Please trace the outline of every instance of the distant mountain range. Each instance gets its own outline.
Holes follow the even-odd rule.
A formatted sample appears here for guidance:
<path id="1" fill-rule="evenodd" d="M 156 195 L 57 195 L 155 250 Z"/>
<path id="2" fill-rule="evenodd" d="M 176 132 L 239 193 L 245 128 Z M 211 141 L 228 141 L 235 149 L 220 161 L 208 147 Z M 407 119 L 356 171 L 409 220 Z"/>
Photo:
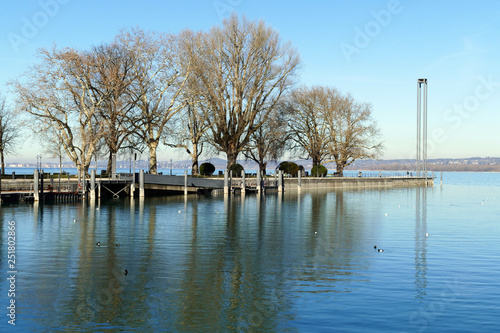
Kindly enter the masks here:
<path id="1" fill-rule="evenodd" d="M 445 158 L 435 159 L 429 159 L 427 162 L 427 170 L 432 171 L 487 171 L 500 172 L 500 157 L 470 157 L 472 158 L 449 159 Z M 408 171 L 415 170 L 415 159 L 391 159 L 389 160 L 356 160 L 353 164 L 346 168 L 346 170 L 367 170 Z M 179 161 L 158 161 L 158 169 L 191 169 L 191 160 L 181 160 Z M 218 169 L 226 169 L 227 160 L 219 158 L 203 159 L 198 163 L 208 162 L 212 163 Z M 36 164 L 30 163 L 7 163 L 6 167 L 11 168 L 23 167 L 28 168 L 36 168 Z M 258 168 L 257 163 L 247 160 L 237 160 L 246 169 L 254 170 Z M 132 168 L 133 163 L 129 160 L 117 161 L 117 168 L 125 169 Z M 303 166 L 307 170 L 312 168 L 312 160 L 293 160 L 293 162 Z M 142 160 L 136 162 L 136 168 L 141 169 L 148 169 L 148 162 Z M 41 167 L 48 168 L 59 168 L 59 163 L 43 163 Z M 275 169 L 280 162 L 269 161 L 267 165 L 268 170 Z M 108 161 L 98 161 L 98 168 L 106 168 Z M 64 162 L 62 168 L 72 168 L 75 166 L 70 162 Z M 335 169 L 335 163 L 325 163 L 324 165 L 330 170 Z"/>
<path id="2" fill-rule="evenodd" d="M 444 158 L 427 160 L 427 170 L 432 171 L 485 171 L 500 172 L 500 157 L 487 157 L 483 158 L 479 157 L 473 157 L 469 158 L 451 159 Z M 377 170 L 400 171 L 410 171 L 415 169 L 415 159 L 394 159 L 392 160 L 357 160 L 348 168 L 352 170 Z"/>
<path id="3" fill-rule="evenodd" d="M 471 158 L 451 159 L 442 158 L 438 159 L 429 159 L 427 162 L 427 169 L 430 171 L 496 171 L 500 172 L 500 157 L 488 157 L 484 158 L 476 157 Z M 415 170 L 416 163 L 414 159 L 393 159 L 389 160 L 356 160 L 353 164 L 346 168 L 346 170 L 369 170 L 408 171 Z M 222 169 L 226 168 L 227 160 L 219 158 L 210 158 L 212 159 L 200 161 L 200 164 L 207 161 L 213 164 L 218 169 Z M 245 169 L 258 169 L 257 163 L 246 160 L 238 160 L 238 163 L 242 165 Z M 307 170 L 312 168 L 312 160 L 293 160 L 293 162 L 303 166 Z M 191 160 L 182 161 L 172 162 L 174 169 L 178 166 L 191 167 Z M 266 167 L 270 170 L 275 169 L 280 162 L 269 161 Z M 170 168 L 170 162 L 159 162 L 159 168 Z M 332 162 L 323 164 L 330 170 L 335 169 L 335 164 Z"/>

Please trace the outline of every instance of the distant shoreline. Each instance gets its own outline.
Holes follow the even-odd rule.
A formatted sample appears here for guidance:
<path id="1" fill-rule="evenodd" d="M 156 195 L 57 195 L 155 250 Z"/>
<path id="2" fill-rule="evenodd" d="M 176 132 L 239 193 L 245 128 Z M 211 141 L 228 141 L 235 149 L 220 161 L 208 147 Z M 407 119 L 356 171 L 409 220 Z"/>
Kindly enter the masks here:
<path id="1" fill-rule="evenodd" d="M 443 165 L 427 164 L 427 171 L 442 172 L 500 172 L 500 165 Z M 415 171 L 415 165 L 391 164 L 380 164 L 376 165 L 357 166 L 353 168 L 351 168 L 345 170 L 376 171 Z"/>
<path id="2" fill-rule="evenodd" d="M 432 172 L 477 172 L 500 173 L 500 165 L 450 165 L 448 166 L 427 164 L 427 171 Z M 398 172 L 402 173 L 411 172 L 415 172 L 415 165 L 391 164 L 380 164 L 378 165 L 369 165 L 349 167 L 344 170 L 348 178 L 351 173 L 356 173 L 360 171 L 365 172 Z M 32 174 L 36 167 L 7 167 L 5 171 L 5 175 L 11 175 L 13 172 L 17 175 Z M 179 168 L 158 168 L 158 172 L 167 175 L 183 175 L 186 169 L 190 175 L 190 168 L 185 169 Z M 45 173 L 59 173 L 59 167 L 43 167 Z M 73 175 L 77 175 L 77 169 L 73 167 L 62 168 L 62 171 Z M 129 173 L 133 171 L 128 168 L 117 168 L 117 173 Z M 257 171 L 257 168 L 247 167 L 248 173 L 253 173 Z M 223 168 L 217 168 L 213 175 L 215 175 L 224 170 Z M 266 173 L 271 174 L 274 172 L 274 168 L 268 168 Z M 106 170 L 106 168 L 97 167 L 97 173 L 100 174 L 101 170 Z M 328 175 L 333 174 L 335 170 L 328 168 Z M 140 168 L 136 167 L 136 172 L 142 169 L 147 171 L 147 168 Z M 96 168 L 90 168 L 89 171 L 94 169 Z"/>

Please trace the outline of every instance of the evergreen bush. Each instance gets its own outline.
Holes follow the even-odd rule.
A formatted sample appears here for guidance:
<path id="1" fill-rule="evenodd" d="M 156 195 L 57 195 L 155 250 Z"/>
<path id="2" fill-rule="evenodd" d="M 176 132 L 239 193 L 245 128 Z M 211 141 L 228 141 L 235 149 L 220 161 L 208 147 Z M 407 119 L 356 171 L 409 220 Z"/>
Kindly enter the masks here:
<path id="1" fill-rule="evenodd" d="M 296 163 L 292 162 L 283 162 L 279 165 L 278 169 L 283 171 L 283 172 L 292 176 L 295 177 L 297 176 L 299 170 L 299 166 Z"/>
<path id="2" fill-rule="evenodd" d="M 199 171 L 200 175 L 207 176 L 212 176 L 215 171 L 215 167 L 212 163 L 206 162 L 200 165 Z"/>
<path id="3" fill-rule="evenodd" d="M 231 166 L 229 170 L 230 171 L 232 171 L 233 176 L 236 177 L 240 177 L 244 168 L 239 164 L 236 163 L 232 165 Z"/>
<path id="4" fill-rule="evenodd" d="M 322 165 L 316 165 L 318 166 L 314 166 L 311 170 L 311 176 L 316 177 L 324 177 L 326 176 L 328 171 L 326 167 Z"/>

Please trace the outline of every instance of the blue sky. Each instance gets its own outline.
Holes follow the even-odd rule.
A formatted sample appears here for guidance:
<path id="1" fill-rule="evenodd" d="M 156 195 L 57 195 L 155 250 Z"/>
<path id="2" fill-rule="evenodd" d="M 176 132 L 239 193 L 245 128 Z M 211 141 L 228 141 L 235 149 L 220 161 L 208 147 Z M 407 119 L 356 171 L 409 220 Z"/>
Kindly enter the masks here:
<path id="1" fill-rule="evenodd" d="M 29 65 L 36 63 L 36 50 L 41 47 L 66 46 L 84 49 L 102 42 L 111 41 L 121 28 L 137 26 L 144 29 L 176 33 L 187 27 L 193 30 L 206 30 L 219 23 L 233 11 L 252 19 L 262 19 L 279 32 L 282 39 L 291 41 L 301 55 L 300 83 L 308 85 L 328 85 L 350 93 L 359 101 L 372 103 L 373 115 L 379 125 L 386 148 L 383 158 L 415 158 L 417 78 L 428 78 L 428 158 L 447 158 L 500 156 L 500 113 L 497 107 L 500 103 L 500 19 L 500 1 L 417 1 L 413 0 L 367 1 L 260 1 L 238 0 L 182 1 L 111 1 L 43 0 L 39 1 L 3 1 L 0 6 L 0 92 L 10 98 L 6 82 L 21 75 Z M 40 149 L 32 139 L 27 139 L 17 156 L 8 157 L 7 161 L 35 161 Z M 188 157 L 180 152 L 161 149 L 159 159 L 183 159 Z"/>

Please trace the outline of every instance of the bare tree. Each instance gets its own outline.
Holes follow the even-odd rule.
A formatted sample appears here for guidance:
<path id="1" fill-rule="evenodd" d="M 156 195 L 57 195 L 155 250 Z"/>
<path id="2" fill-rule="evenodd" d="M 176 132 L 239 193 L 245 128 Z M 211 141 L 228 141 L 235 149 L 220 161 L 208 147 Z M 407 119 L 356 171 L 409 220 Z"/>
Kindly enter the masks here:
<path id="1" fill-rule="evenodd" d="M 227 155 L 228 167 L 235 163 L 239 153 L 243 151 L 249 143 L 252 135 L 266 122 L 269 114 L 280 100 L 284 92 L 290 87 L 299 63 L 299 57 L 290 43 L 282 43 L 277 31 L 265 25 L 263 21 L 251 22 L 244 18 L 240 20 L 235 14 L 225 21 L 222 27 L 214 27 L 204 37 L 202 50 L 195 59 L 196 94 L 201 97 L 202 110 L 206 113 L 211 133 L 208 139 L 217 149 Z"/>
<path id="2" fill-rule="evenodd" d="M 174 125 L 169 136 L 168 136 L 174 143 L 165 142 L 166 145 L 175 148 L 183 148 L 190 156 L 192 161 L 192 165 L 191 169 L 192 175 L 199 175 L 199 158 L 203 152 L 205 140 L 205 134 L 208 130 L 208 126 L 205 118 L 206 114 L 200 111 L 198 103 L 190 103 L 188 102 L 185 108 L 179 113 Z"/>
<path id="3" fill-rule="evenodd" d="M 11 154 L 15 154 L 15 148 L 19 142 L 19 137 L 20 129 L 19 125 L 18 117 L 6 102 L 6 98 L 0 95 L 0 150 L 1 170 L 1 174 L 5 174 L 5 156 Z"/>
<path id="4" fill-rule="evenodd" d="M 246 158 L 254 161 L 259 164 L 259 169 L 265 174 L 268 161 L 277 161 L 285 152 L 287 147 L 286 143 L 289 135 L 284 109 L 280 108 L 272 111 L 268 117 L 267 121 L 252 134 L 249 144 L 243 152 Z"/>
<path id="5" fill-rule="evenodd" d="M 348 94 L 339 98 L 335 108 L 325 113 L 325 117 L 327 125 L 329 138 L 331 139 L 328 144 L 329 155 L 333 157 L 336 164 L 336 170 L 338 175 L 342 176 L 345 167 L 351 164 L 357 159 L 377 158 L 383 149 L 383 145 L 379 140 L 379 130 L 377 124 L 372 118 L 372 106 L 369 104 L 356 102 L 352 96 Z"/>
<path id="6" fill-rule="evenodd" d="M 289 124 L 289 138 L 293 143 L 291 148 L 304 158 L 311 158 L 313 163 L 313 167 L 319 165 L 329 156 L 328 143 L 330 139 L 328 136 L 327 128 L 325 124 L 324 113 L 322 110 L 329 109 L 329 105 L 332 101 L 328 99 L 328 96 L 337 97 L 336 91 L 332 89 L 328 91 L 324 88 L 320 87 L 315 87 L 309 88 L 304 86 L 293 90 L 287 99 L 285 106 L 288 114 Z"/>
<path id="7" fill-rule="evenodd" d="M 189 73 L 189 67 L 182 66 L 179 57 L 179 46 L 176 36 L 161 33 L 147 32 L 137 29 L 129 31 L 123 31 L 117 38 L 117 42 L 134 55 L 133 69 L 135 78 L 134 82 L 130 87 L 130 94 L 133 100 L 137 101 L 135 115 L 129 118 L 130 123 L 134 126 L 135 135 L 140 137 L 149 150 L 149 173 L 157 174 L 157 150 L 161 139 L 165 134 L 167 125 L 172 118 L 185 104 L 178 100 Z"/>
<path id="8" fill-rule="evenodd" d="M 100 139 L 103 131 L 102 123 L 97 119 L 97 113 L 108 96 L 96 94 L 91 88 L 91 80 L 97 73 L 95 64 L 90 60 L 87 53 L 68 48 L 59 50 L 55 47 L 50 51 L 42 48 L 39 53 L 41 63 L 29 69 L 24 75 L 22 81 L 17 80 L 10 83 L 17 96 L 17 107 L 33 116 L 33 121 L 42 132 L 53 128 L 62 138 L 61 142 L 67 155 L 76 166 L 80 174 L 87 172 L 97 143 Z"/>
<path id="9" fill-rule="evenodd" d="M 61 190 L 62 162 L 64 155 L 65 157 L 65 152 L 63 146 L 63 139 L 61 133 L 54 129 L 49 127 L 45 130 L 38 133 L 38 137 L 42 138 L 41 142 L 44 148 L 44 152 L 48 154 L 52 158 L 57 158 L 59 161 L 59 172 L 58 183 L 59 191 Z M 34 128 L 32 128 L 34 132 L 38 131 Z"/>
<path id="10" fill-rule="evenodd" d="M 96 95 L 102 96 L 104 100 L 98 113 L 98 118 L 102 121 L 103 129 L 103 138 L 109 154 L 107 172 L 111 174 L 112 162 L 112 155 L 117 153 L 124 144 L 128 144 L 132 133 L 133 125 L 128 121 L 128 117 L 137 102 L 129 96 L 129 88 L 135 79 L 135 74 L 132 67 L 134 62 L 133 55 L 127 50 L 117 43 L 111 44 L 103 44 L 94 48 L 89 54 L 90 61 L 94 63 L 97 70 L 97 75 L 91 80 L 91 88 Z"/>
<path id="11" fill-rule="evenodd" d="M 208 114 L 202 111 L 201 104 L 203 96 L 197 95 L 196 90 L 199 78 L 194 75 L 188 75 L 186 83 L 183 91 L 179 99 L 185 103 L 181 111 L 176 115 L 175 120 L 170 128 L 170 134 L 166 140 L 165 145 L 175 148 L 182 148 L 190 155 L 192 162 L 192 166 L 191 171 L 193 175 L 199 175 L 199 159 L 204 149 L 204 144 L 206 140 L 206 133 L 209 128 L 207 120 Z M 179 60 L 184 72 L 190 72 L 193 63 L 201 50 L 203 34 L 199 33 L 194 33 L 188 30 L 184 30 L 179 36 L 179 49 L 180 55 Z"/>

